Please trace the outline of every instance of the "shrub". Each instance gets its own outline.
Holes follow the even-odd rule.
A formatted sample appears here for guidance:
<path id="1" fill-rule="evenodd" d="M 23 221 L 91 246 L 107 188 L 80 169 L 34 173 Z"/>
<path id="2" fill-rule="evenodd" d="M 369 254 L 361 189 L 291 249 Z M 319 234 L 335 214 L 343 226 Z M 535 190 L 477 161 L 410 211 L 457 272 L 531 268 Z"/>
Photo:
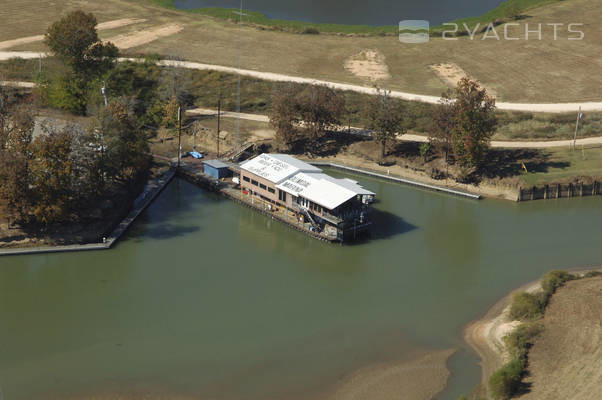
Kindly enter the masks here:
<path id="1" fill-rule="evenodd" d="M 549 272 L 542 278 L 541 285 L 544 292 L 550 296 L 561 286 L 566 282 L 577 278 L 575 276 L 564 271 L 555 270 Z"/>
<path id="2" fill-rule="evenodd" d="M 300 33 L 305 34 L 311 34 L 316 35 L 320 33 L 319 30 L 313 27 L 307 27 Z"/>
<path id="3" fill-rule="evenodd" d="M 505 365 L 492 374 L 489 380 L 489 386 L 492 394 L 495 399 L 508 399 L 514 395 L 520 386 L 525 364 L 523 360 L 516 358 Z"/>
<path id="4" fill-rule="evenodd" d="M 589 271 L 583 276 L 586 278 L 590 278 L 595 277 L 602 276 L 602 272 L 598 271 Z"/>
<path id="5" fill-rule="evenodd" d="M 510 310 L 510 317 L 514 319 L 523 320 L 528 320 L 540 317 L 543 313 L 543 305 L 540 296 L 524 292 L 514 294 Z"/>
<path id="6" fill-rule="evenodd" d="M 504 337 L 504 341 L 510 353 L 516 358 L 526 360 L 527 353 L 532 344 L 532 340 L 543 330 L 543 326 L 539 323 L 525 323 L 520 325 L 511 333 Z"/>

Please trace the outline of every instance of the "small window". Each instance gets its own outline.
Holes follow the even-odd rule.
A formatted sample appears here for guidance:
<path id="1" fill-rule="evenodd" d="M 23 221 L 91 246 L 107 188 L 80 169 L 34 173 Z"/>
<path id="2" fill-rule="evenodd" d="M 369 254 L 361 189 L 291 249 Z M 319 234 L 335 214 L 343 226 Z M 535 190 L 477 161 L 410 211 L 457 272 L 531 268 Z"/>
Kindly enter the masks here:
<path id="1" fill-rule="evenodd" d="M 250 182 L 250 178 L 246 176 L 244 176 L 243 179 L 244 181 L 249 182 Z"/>
<path id="2" fill-rule="evenodd" d="M 273 194 L 275 193 L 275 190 L 272 188 L 268 188 L 268 191 Z"/>
<path id="3" fill-rule="evenodd" d="M 261 189 L 266 190 L 267 189 L 266 185 L 262 184 L 259 185 Z"/>
<path id="4" fill-rule="evenodd" d="M 259 181 L 253 180 L 251 181 L 252 185 L 257 186 L 258 186 L 258 182 Z"/>

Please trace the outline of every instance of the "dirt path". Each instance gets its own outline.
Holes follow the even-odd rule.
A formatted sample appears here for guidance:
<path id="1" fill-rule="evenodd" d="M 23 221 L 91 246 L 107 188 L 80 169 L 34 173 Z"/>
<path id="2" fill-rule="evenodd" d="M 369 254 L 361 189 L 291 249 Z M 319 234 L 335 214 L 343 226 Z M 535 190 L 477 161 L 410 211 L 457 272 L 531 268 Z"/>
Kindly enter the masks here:
<path id="1" fill-rule="evenodd" d="M 491 141 L 491 147 L 498 148 L 545 148 L 568 147 L 573 145 L 573 140 L 561 140 L 557 141 Z M 248 120 L 263 122 L 269 122 L 269 118 L 267 115 L 240 113 L 225 111 L 221 112 L 222 117 L 231 118 L 238 118 Z M 587 145 L 598 145 L 602 144 L 602 136 L 598 137 L 593 137 L 577 139 L 576 146 Z M 398 137 L 400 140 L 414 142 L 427 142 L 428 138 L 426 136 L 411 134 L 405 134 Z M 201 108 L 186 111 L 190 114 L 213 116 L 217 116 L 217 110 Z M 361 131 L 364 129 L 352 127 L 351 130 Z M 341 126 L 340 130 L 347 130 L 347 127 Z"/>
<path id="2" fill-rule="evenodd" d="M 364 86 L 326 81 L 274 73 L 250 70 L 218 65 L 183 61 L 161 60 L 156 63 L 162 66 L 171 66 L 190 69 L 209 70 L 242 75 L 271 81 L 300 83 L 304 84 L 325 85 L 335 89 L 373 95 L 377 92 L 376 88 Z M 598 102 L 568 103 L 545 104 L 496 102 L 497 108 L 501 110 L 533 112 L 562 113 L 577 112 L 580 106 L 583 112 L 602 111 L 602 101 Z M 422 95 L 399 91 L 391 91 L 391 96 L 410 101 L 416 101 L 433 104 L 437 104 L 441 98 L 437 96 Z M 0 60 L 6 60 L 12 58 L 37 58 L 41 56 L 45 57 L 46 53 L 28 52 L 12 52 L 0 51 Z M 147 41 L 157 40 L 157 38 L 177 33 L 181 27 L 175 23 L 158 28 L 154 32 L 155 38 Z M 147 43 L 143 37 L 150 34 L 148 30 L 146 33 L 135 40 L 130 34 L 127 42 L 124 36 L 123 45 L 132 47 Z M 140 62 L 144 60 L 133 58 L 120 58 L 120 61 L 129 61 Z"/>
<path id="3" fill-rule="evenodd" d="M 121 19 L 104 22 L 97 25 L 97 30 L 106 30 L 113 29 L 129 25 L 140 23 L 146 21 L 145 19 L 124 18 L 126 19 Z M 0 50 L 6 49 L 17 46 L 32 43 L 38 42 L 44 40 L 44 35 L 36 35 L 27 37 L 0 42 Z"/>

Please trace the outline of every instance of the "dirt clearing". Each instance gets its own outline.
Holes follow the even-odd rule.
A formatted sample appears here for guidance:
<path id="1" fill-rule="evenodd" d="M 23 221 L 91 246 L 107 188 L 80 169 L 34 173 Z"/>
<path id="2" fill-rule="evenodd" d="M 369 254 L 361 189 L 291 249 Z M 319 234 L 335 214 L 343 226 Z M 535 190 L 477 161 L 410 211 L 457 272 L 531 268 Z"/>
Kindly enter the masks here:
<path id="1" fill-rule="evenodd" d="M 160 38 L 171 36 L 182 31 L 183 30 L 183 26 L 179 24 L 167 24 L 161 26 L 128 34 L 121 35 L 107 39 L 121 49 L 127 49 L 143 45 L 154 41 Z"/>
<path id="2" fill-rule="evenodd" d="M 595 400 L 600 399 L 602 384 L 602 276 L 569 282 L 554 294 L 546 310 L 543 321 L 544 330 L 537 338 L 529 353 L 529 363 L 528 367 L 530 374 L 526 379 L 526 383 L 531 386 L 531 391 L 519 398 L 525 400 Z"/>
<path id="3" fill-rule="evenodd" d="M 0 42 L 0 50 L 6 49 L 17 46 L 43 41 L 45 35 L 35 35 L 26 37 Z M 140 23 L 146 21 L 145 19 L 125 18 L 126 19 L 121 19 L 104 22 L 97 25 L 97 30 L 106 30 L 113 29 L 129 25 Z"/>
<path id="4" fill-rule="evenodd" d="M 465 72 L 461 67 L 454 63 L 443 63 L 439 64 L 431 65 L 430 68 L 441 80 L 451 87 L 456 87 L 459 81 L 464 78 L 475 79 Z M 488 88 L 487 90 L 489 94 L 495 97 L 496 95 L 495 91 Z"/>
<path id="5" fill-rule="evenodd" d="M 366 49 L 349 58 L 345 61 L 344 68 L 356 76 L 364 80 L 374 82 L 386 80 L 391 78 L 388 66 L 385 62 L 385 56 L 377 50 Z"/>

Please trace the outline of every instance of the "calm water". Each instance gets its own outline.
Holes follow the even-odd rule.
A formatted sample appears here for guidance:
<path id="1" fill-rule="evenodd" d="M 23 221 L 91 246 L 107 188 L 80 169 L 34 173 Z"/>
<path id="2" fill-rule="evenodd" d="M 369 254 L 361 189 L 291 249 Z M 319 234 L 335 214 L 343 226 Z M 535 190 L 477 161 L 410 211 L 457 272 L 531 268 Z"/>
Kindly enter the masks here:
<path id="1" fill-rule="evenodd" d="M 579 267 L 602 264 L 602 197 L 516 204 L 496 201 L 471 201 L 363 178 L 357 178 L 381 199 L 376 206 L 377 233 L 371 242 L 350 246 L 329 245 L 314 240 L 229 201 L 216 197 L 182 181 L 174 181 L 142 216 L 123 241 L 110 251 L 0 258 L 0 387 L 4 399 L 42 399 L 55 396 L 125 391 L 204 395 L 228 399 L 281 398 L 320 389 L 341 375 L 367 363 L 405 357 L 415 349 L 463 348 L 461 334 L 463 325 L 482 314 L 493 302 L 511 289 L 535 279 L 551 268 Z M 443 398 L 455 399 L 459 393 L 468 393 L 479 379 L 477 359 L 466 349 L 450 360 L 453 377 Z"/>
<path id="2" fill-rule="evenodd" d="M 243 0 L 243 8 L 253 11 L 258 11 L 272 18 L 324 23 L 335 23 L 361 25 L 396 25 L 402 20 L 414 19 L 429 20 L 432 25 L 436 25 L 460 18 L 480 15 L 494 8 L 504 0 L 376 0 L 372 1 L 348 0 L 323 0 L 319 1 L 297 0 Z M 210 7 L 240 8 L 240 0 L 175 0 L 176 7 L 184 9 Z"/>

